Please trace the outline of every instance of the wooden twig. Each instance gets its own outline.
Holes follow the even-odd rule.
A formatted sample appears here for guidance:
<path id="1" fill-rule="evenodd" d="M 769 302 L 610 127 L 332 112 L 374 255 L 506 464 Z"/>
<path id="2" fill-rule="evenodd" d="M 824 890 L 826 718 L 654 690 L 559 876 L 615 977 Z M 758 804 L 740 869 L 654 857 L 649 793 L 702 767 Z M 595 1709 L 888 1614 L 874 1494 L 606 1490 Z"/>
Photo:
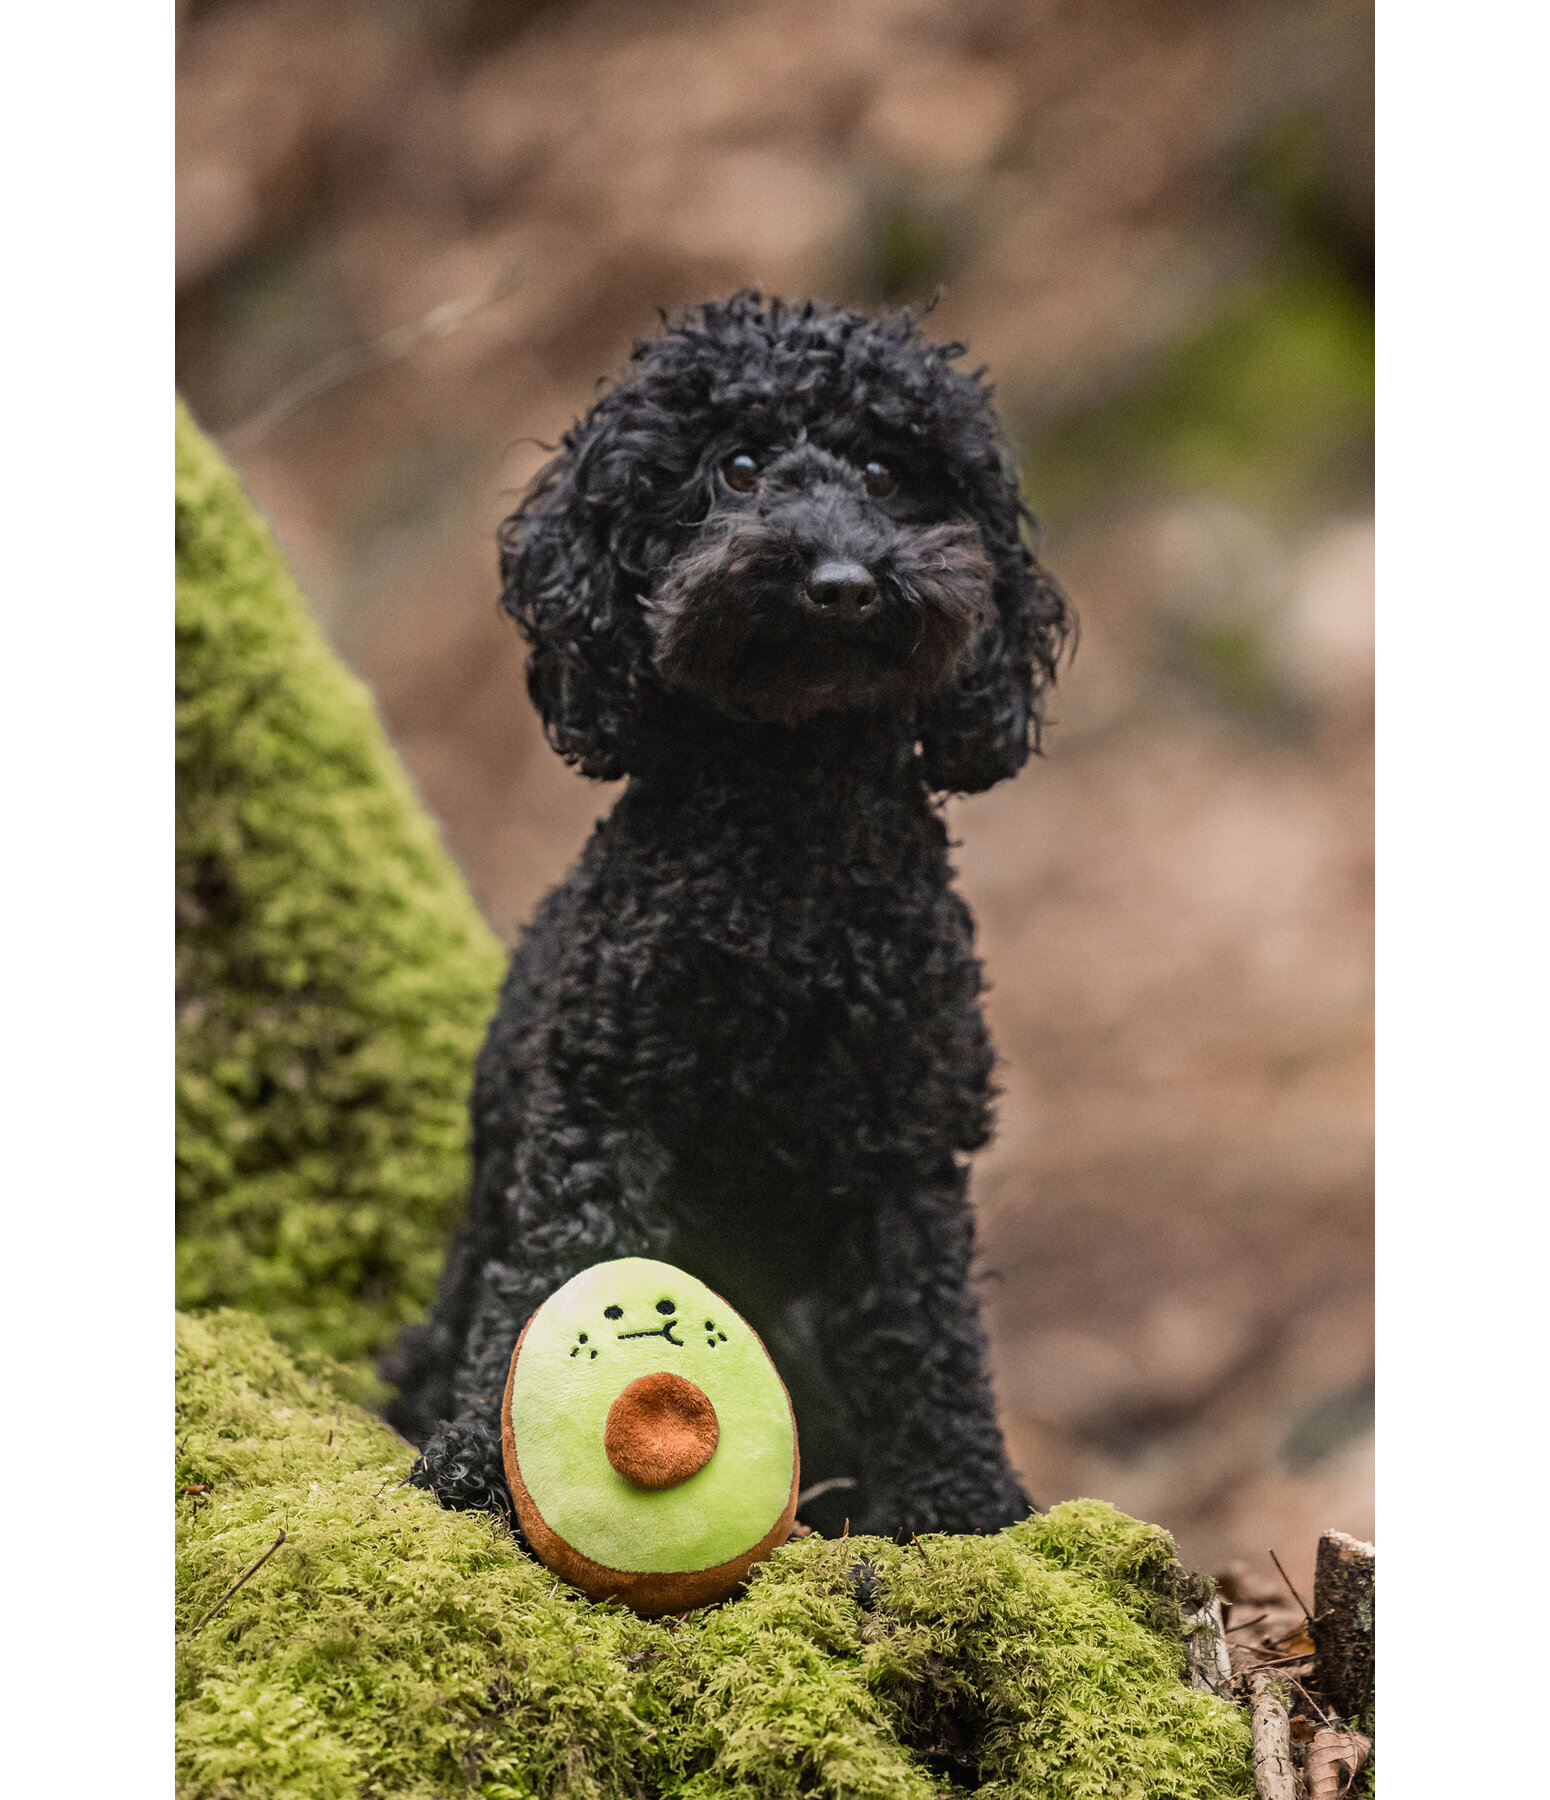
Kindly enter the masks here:
<path id="1" fill-rule="evenodd" d="M 1284 1674 L 1281 1678 L 1296 1688 L 1312 1711 L 1323 1724 L 1328 1725 L 1336 1722 L 1321 1704 L 1313 1696 L 1305 1685 L 1295 1677 Z"/>
<path id="2" fill-rule="evenodd" d="M 858 1484 L 856 1478 L 844 1477 L 831 1477 L 811 1485 L 800 1492 L 798 1498 L 798 1510 L 823 1493 L 835 1490 L 854 1489 Z"/>
<path id="3" fill-rule="evenodd" d="M 1289 1579 L 1275 1552 L 1272 1548 L 1268 1553 L 1275 1565 L 1284 1583 L 1301 1610 L 1311 1630 L 1313 1619 L 1301 1597 Z"/>
<path id="4" fill-rule="evenodd" d="M 274 1542 L 220 1597 L 213 1607 L 190 1629 L 189 1636 L 195 1635 L 217 1615 L 237 1592 L 253 1577 L 286 1540 L 287 1533 L 282 1529 Z"/>
<path id="5" fill-rule="evenodd" d="M 435 307 L 416 322 L 391 329 L 366 344 L 343 349 L 326 358 L 289 383 L 254 413 L 218 435 L 223 445 L 232 449 L 250 445 L 318 398 L 360 374 L 403 359 L 428 342 L 443 339 L 463 328 L 470 320 L 509 295 L 517 285 L 517 266 L 510 262 L 502 268 L 489 292 L 479 297 L 445 302 Z"/>
<path id="6" fill-rule="evenodd" d="M 1312 1653 L 1302 1652 L 1270 1657 L 1256 1665 L 1256 1669 L 1268 1669 L 1312 1661 Z M 1259 1655 L 1266 1654 L 1251 1646 L 1242 1646 L 1252 1654 Z"/>
<path id="7" fill-rule="evenodd" d="M 1257 1624 L 1261 1623 L 1270 1616 L 1266 1613 L 1262 1613 L 1240 1623 L 1235 1623 L 1231 1626 L 1225 1627 L 1227 1634 L 1248 1629 Z"/>
<path id="8" fill-rule="evenodd" d="M 1251 1676 L 1251 1707 L 1253 1767 L 1257 1800 L 1298 1800 L 1295 1768 L 1292 1760 L 1289 1717 L 1281 1694 L 1273 1682 L 1259 1670 Z"/>

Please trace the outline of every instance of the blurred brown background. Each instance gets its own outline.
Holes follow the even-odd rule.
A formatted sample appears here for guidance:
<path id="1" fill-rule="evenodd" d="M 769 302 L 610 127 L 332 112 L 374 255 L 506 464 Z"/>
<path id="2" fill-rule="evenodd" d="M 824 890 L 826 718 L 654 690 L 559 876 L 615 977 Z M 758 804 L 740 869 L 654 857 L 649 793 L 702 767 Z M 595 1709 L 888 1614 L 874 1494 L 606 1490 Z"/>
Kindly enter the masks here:
<path id="1" fill-rule="evenodd" d="M 942 294 L 928 325 L 990 366 L 1052 564 L 1083 615 L 1082 647 L 1061 685 L 1046 757 L 1013 783 L 952 809 L 963 884 L 979 918 L 1005 1086 L 999 1140 L 975 1172 L 998 1391 L 1013 1453 L 1039 1502 L 1092 1493 L 1171 1527 L 1194 1563 L 1215 1570 L 1274 1546 L 1297 1578 L 1325 1526 L 1371 1535 L 1370 950 L 1372 13 L 1361 0 L 192 0 L 180 8 L 179 385 L 270 515 L 337 647 L 374 686 L 389 726 L 493 923 L 513 935 L 612 797 L 571 775 L 544 746 L 522 690 L 520 645 L 497 611 L 492 529 L 554 439 L 664 308 L 749 284 L 870 306 Z"/>

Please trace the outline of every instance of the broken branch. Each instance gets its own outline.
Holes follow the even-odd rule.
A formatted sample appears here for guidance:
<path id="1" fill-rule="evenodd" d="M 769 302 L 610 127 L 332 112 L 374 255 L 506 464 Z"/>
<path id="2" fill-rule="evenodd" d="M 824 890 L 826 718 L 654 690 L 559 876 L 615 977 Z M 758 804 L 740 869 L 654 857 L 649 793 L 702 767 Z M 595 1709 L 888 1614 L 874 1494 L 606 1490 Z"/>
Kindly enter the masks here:
<path id="1" fill-rule="evenodd" d="M 1370 1718 L 1373 1696 L 1375 1604 L 1375 1549 L 1341 1531 L 1322 1534 L 1317 1553 L 1315 1588 L 1316 1618 L 1312 1630 L 1316 1653 L 1316 1685 L 1342 1718 L 1364 1724 Z"/>
<path id="2" fill-rule="evenodd" d="M 1289 1716 L 1279 1687 L 1261 1671 L 1255 1671 L 1250 1681 L 1253 1767 L 1257 1800 L 1298 1800 L 1295 1769 L 1292 1759 Z"/>

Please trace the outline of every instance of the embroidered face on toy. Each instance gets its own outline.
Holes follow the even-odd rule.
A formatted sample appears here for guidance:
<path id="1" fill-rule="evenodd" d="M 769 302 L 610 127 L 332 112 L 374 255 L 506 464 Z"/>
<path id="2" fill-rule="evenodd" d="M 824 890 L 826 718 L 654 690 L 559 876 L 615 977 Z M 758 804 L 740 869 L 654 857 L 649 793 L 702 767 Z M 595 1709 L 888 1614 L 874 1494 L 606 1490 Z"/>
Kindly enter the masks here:
<path id="1" fill-rule="evenodd" d="M 617 1597 L 645 1615 L 680 1610 L 726 1597 L 754 1564 L 789 1534 L 797 1493 L 798 1453 L 789 1398 L 758 1336 L 706 1285 L 666 1263 L 628 1257 L 600 1265 L 567 1282 L 532 1316 L 514 1352 L 502 1416 L 506 1471 L 520 1521 L 534 1551 L 550 1567 L 594 1598 Z"/>

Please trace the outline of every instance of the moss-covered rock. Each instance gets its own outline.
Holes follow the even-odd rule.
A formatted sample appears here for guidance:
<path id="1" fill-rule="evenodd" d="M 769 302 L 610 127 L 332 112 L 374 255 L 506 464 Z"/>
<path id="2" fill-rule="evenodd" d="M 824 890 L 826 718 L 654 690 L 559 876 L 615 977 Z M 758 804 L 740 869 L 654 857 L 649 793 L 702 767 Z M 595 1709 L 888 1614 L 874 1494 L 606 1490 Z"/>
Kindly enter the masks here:
<path id="1" fill-rule="evenodd" d="M 1183 1684 L 1181 1577 L 1168 1536 L 1095 1502 L 1073 1502 L 992 1538 L 806 1540 L 777 1551 L 738 1601 L 657 1624 L 579 1597 L 521 1554 L 490 1516 L 442 1512 L 429 1495 L 401 1486 L 412 1453 L 391 1432 L 343 1399 L 322 1359 L 293 1360 L 253 1317 L 227 1312 L 178 1326 L 180 1792 L 213 1800 L 356 1800 L 356 1796 L 633 1797 L 645 1800 L 820 1796 L 858 1800 L 923 1800 L 965 1792 L 1059 1800 L 1223 1800 L 1251 1795 L 1248 1731 L 1242 1711 Z M 284 1529 L 286 1542 L 201 1630 L 196 1623 Z"/>
<path id="2" fill-rule="evenodd" d="M 429 1302 L 466 1182 L 467 1102 L 473 1059 L 500 980 L 502 958 L 383 733 L 366 691 L 333 656 L 304 606 L 268 531 L 232 473 L 179 408 L 177 441 L 178 1281 L 183 1305 L 238 1304 L 262 1314 L 287 1343 L 357 1359 L 378 1349 Z"/>

